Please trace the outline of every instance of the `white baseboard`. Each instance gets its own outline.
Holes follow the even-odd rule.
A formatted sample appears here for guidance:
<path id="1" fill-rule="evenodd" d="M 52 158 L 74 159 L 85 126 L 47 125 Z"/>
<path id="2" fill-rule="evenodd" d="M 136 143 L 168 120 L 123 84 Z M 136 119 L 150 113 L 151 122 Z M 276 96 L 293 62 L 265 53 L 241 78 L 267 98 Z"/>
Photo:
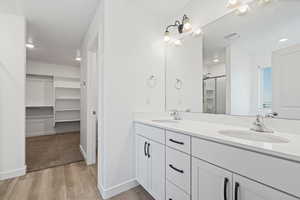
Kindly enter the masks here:
<path id="1" fill-rule="evenodd" d="M 3 180 L 17 177 L 22 176 L 26 174 L 26 164 L 25 166 L 21 168 L 8 171 L 2 172 L 0 172 L 0 180 Z"/>
<path id="2" fill-rule="evenodd" d="M 83 156 L 85 161 L 87 160 L 87 156 L 86 153 L 81 145 L 79 145 L 80 151 L 82 155 Z"/>
<path id="3" fill-rule="evenodd" d="M 103 199 L 108 199 L 117 195 L 121 193 L 129 190 L 139 185 L 135 178 L 131 180 L 127 181 L 120 184 L 107 189 L 105 189 L 100 185 L 98 185 L 98 189 Z"/>

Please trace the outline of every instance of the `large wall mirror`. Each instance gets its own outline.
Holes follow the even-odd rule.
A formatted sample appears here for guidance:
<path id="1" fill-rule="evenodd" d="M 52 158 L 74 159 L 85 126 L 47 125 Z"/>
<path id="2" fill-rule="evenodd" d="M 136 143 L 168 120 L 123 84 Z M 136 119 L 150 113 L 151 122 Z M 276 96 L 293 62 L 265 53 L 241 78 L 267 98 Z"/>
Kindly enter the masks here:
<path id="1" fill-rule="evenodd" d="M 190 112 L 200 112 L 216 114 L 242 115 L 275 114 L 277 118 L 300 119 L 300 1 L 290 0 L 277 0 L 265 5 L 259 5 L 254 1 L 249 12 L 242 16 L 238 16 L 234 11 L 202 28 L 203 34 L 199 37 L 185 37 L 182 46 L 167 46 L 166 67 L 166 88 L 167 110 L 175 109 Z"/>

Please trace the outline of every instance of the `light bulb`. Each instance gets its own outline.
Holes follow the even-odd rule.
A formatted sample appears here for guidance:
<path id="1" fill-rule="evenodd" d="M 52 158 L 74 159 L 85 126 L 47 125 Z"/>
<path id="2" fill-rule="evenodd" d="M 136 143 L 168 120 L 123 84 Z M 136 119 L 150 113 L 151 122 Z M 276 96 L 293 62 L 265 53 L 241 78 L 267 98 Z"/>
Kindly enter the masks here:
<path id="1" fill-rule="evenodd" d="M 76 55 L 75 61 L 76 60 L 77 61 L 81 61 L 82 60 L 80 52 L 80 50 L 77 50 Z"/>
<path id="2" fill-rule="evenodd" d="M 171 34 L 167 31 L 166 31 L 164 36 L 164 40 L 165 42 L 169 42 L 171 38 L 170 35 Z"/>
<path id="3" fill-rule="evenodd" d="M 244 15 L 248 12 L 250 8 L 248 4 L 245 4 L 237 8 L 237 15 Z"/>
<path id="4" fill-rule="evenodd" d="M 227 8 L 231 9 L 236 8 L 240 5 L 240 1 L 238 0 L 229 0 L 227 4 Z"/>
<path id="5" fill-rule="evenodd" d="M 183 31 L 187 32 L 188 31 L 192 29 L 192 26 L 189 18 L 185 15 L 184 14 L 183 27 Z"/>
<path id="6" fill-rule="evenodd" d="M 174 41 L 175 46 L 181 46 L 182 45 L 182 41 L 178 39 Z"/>
<path id="7" fill-rule="evenodd" d="M 193 33 L 194 36 L 198 36 L 202 34 L 202 32 L 201 28 L 197 28 Z"/>
<path id="8" fill-rule="evenodd" d="M 190 22 L 187 22 L 185 23 L 183 29 L 184 27 L 184 31 L 188 31 L 192 29 L 192 24 L 191 26 Z"/>

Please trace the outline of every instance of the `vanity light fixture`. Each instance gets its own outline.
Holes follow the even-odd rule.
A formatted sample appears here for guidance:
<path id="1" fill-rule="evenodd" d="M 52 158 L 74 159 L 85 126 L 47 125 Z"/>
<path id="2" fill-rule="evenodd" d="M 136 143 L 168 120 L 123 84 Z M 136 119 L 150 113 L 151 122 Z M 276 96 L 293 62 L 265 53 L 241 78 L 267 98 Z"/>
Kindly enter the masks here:
<path id="1" fill-rule="evenodd" d="M 77 61 L 81 61 L 82 59 L 80 54 L 80 50 L 77 50 L 76 55 L 75 61 L 76 60 Z"/>
<path id="2" fill-rule="evenodd" d="M 174 24 L 167 26 L 166 31 L 165 29 L 164 40 L 165 42 L 169 42 L 171 40 L 170 33 L 169 29 L 173 27 L 176 27 L 178 31 L 179 34 L 181 34 L 185 32 L 189 31 L 193 28 L 192 27 L 190 20 L 187 16 L 188 15 L 184 15 L 181 22 L 178 20 L 176 20 Z M 177 40 L 174 41 L 174 42 L 175 43 Z"/>

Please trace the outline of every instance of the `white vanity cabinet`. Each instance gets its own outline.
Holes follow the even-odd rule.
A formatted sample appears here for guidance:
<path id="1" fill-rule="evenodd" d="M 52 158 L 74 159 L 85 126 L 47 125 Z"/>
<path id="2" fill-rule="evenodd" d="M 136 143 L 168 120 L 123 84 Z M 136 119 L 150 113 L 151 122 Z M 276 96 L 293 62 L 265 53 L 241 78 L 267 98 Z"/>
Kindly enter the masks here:
<path id="1" fill-rule="evenodd" d="M 283 193 L 261 184 L 250 180 L 246 178 L 234 174 L 233 177 L 233 181 L 234 183 L 233 188 L 233 192 L 234 200 L 297 200 L 297 198 L 292 197 Z"/>
<path id="2" fill-rule="evenodd" d="M 151 140 L 151 137 L 146 139 L 145 135 L 142 136 L 138 134 L 136 137 L 136 141 L 137 169 L 136 173 L 138 182 L 153 196 L 155 200 L 165 200 L 165 148 L 164 144 Z M 155 127 L 153 130 L 158 131 Z M 165 134 L 163 130 L 162 134 Z M 164 143 L 164 140 L 160 141 Z M 146 129 L 149 131 L 149 128 Z"/>
<path id="3" fill-rule="evenodd" d="M 296 200 L 297 198 L 292 197 L 276 190 L 272 188 L 243 177 L 218 167 L 196 158 L 192 158 L 192 200 L 232 200 L 292 200 Z"/>
<path id="4" fill-rule="evenodd" d="M 196 158 L 192 158 L 192 200 L 232 200 L 232 191 L 233 175 L 232 173 L 220 168 L 208 163 Z"/>
<path id="5" fill-rule="evenodd" d="M 190 135 L 185 132 L 183 134 L 176 131 L 136 123 L 135 127 L 137 142 L 137 181 L 153 196 L 155 200 L 297 200 L 300 195 L 300 163 L 267 154 L 249 150 L 218 142 Z"/>

